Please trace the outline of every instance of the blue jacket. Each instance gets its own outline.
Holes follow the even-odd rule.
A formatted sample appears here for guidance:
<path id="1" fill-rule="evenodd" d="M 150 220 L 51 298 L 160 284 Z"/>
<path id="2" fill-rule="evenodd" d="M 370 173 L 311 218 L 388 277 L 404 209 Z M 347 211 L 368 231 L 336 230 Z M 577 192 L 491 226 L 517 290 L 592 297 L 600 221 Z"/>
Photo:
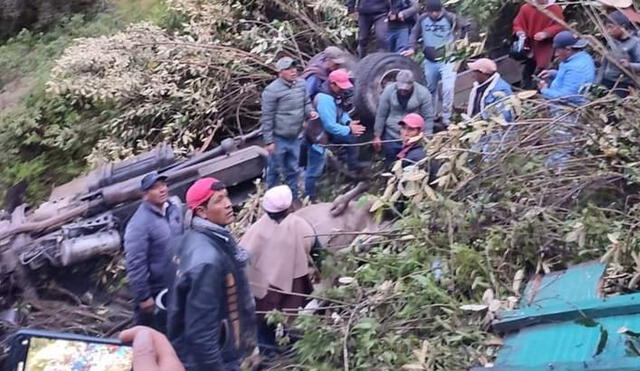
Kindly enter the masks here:
<path id="1" fill-rule="evenodd" d="M 170 274 L 172 283 L 170 287 L 168 303 L 168 336 L 178 356 L 188 371 L 198 371 L 227 370 L 226 364 L 238 363 L 254 349 L 256 340 L 255 313 L 255 304 L 245 272 L 245 267 L 249 257 L 245 250 L 239 248 L 227 229 L 195 216 L 190 230 L 185 233 L 174 252 Z"/>
<path id="2" fill-rule="evenodd" d="M 427 156 L 426 152 L 422 143 L 418 142 L 419 143 L 412 143 L 408 145 L 404 145 L 401 151 L 397 157 L 402 160 L 402 167 L 413 165 L 422 160 Z"/>
<path id="3" fill-rule="evenodd" d="M 557 99 L 562 98 L 570 103 L 581 104 L 585 102 L 586 98 L 580 94 L 580 89 L 589 84 L 595 83 L 596 69 L 593 58 L 585 51 L 580 51 L 561 63 L 549 87 L 541 90 L 542 96 L 547 99 Z"/>
<path id="4" fill-rule="evenodd" d="M 468 116 L 472 117 L 478 114 L 484 119 L 488 119 L 493 115 L 500 114 L 508 122 L 513 121 L 514 115 L 510 105 L 507 103 L 506 98 L 513 95 L 512 87 L 505 80 L 501 78 L 499 73 L 496 73 L 482 84 L 474 83 L 469 99 L 467 111 Z M 476 99 L 480 99 L 478 106 Z M 480 92 L 481 97 L 477 98 Z"/>
<path id="5" fill-rule="evenodd" d="M 183 212 L 180 204 L 172 198 L 168 203 L 164 213 L 144 200 L 127 224 L 124 236 L 124 248 L 126 256 L 126 266 L 129 285 L 136 303 L 143 301 L 156 294 L 165 287 L 165 277 L 169 254 L 170 242 L 173 238 L 180 236 L 183 232 Z"/>
<path id="6" fill-rule="evenodd" d="M 316 96 L 314 101 L 315 101 L 316 110 L 326 132 L 331 135 L 343 136 L 347 136 L 352 132 L 348 124 L 352 121 L 348 113 L 341 109 L 336 97 L 326 91 L 321 91 Z"/>

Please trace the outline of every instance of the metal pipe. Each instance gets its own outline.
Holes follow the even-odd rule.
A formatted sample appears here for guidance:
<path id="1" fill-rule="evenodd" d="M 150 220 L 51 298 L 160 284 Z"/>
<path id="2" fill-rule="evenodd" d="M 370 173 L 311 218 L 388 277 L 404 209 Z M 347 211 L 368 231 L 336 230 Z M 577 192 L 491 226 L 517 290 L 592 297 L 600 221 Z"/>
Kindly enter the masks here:
<path id="1" fill-rule="evenodd" d="M 68 210 L 60 214 L 42 221 L 22 224 L 13 228 L 10 228 L 4 231 L 0 232 L 0 241 L 12 235 L 28 232 L 31 233 L 42 231 L 46 229 L 64 224 L 70 219 L 83 214 L 89 209 L 89 203 L 83 203 L 78 206 Z"/>
<path id="2" fill-rule="evenodd" d="M 65 240 L 62 242 L 60 250 L 61 250 L 60 259 L 62 266 L 69 266 L 96 256 L 101 255 L 113 254 L 119 250 L 122 244 L 121 237 L 117 230 L 108 230 L 110 231 L 101 232 L 86 236 Z"/>

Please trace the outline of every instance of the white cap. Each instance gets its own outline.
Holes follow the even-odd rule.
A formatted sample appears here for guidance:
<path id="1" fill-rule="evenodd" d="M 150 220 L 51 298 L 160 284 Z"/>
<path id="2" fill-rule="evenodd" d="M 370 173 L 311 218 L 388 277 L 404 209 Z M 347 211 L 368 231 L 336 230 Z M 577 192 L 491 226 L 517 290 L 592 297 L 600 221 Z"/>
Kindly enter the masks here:
<path id="1" fill-rule="evenodd" d="M 292 190 L 286 185 L 280 185 L 267 190 L 263 198 L 262 206 L 265 211 L 271 213 L 276 213 L 281 212 L 287 210 L 291 206 L 293 199 Z"/>

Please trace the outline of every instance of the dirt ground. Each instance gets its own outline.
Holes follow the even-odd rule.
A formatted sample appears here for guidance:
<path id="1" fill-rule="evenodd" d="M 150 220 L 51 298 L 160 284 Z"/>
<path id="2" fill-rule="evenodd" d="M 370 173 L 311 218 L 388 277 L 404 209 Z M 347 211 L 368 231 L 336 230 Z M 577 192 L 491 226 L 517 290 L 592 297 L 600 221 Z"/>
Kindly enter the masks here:
<path id="1" fill-rule="evenodd" d="M 8 109 L 14 106 L 20 102 L 23 97 L 31 91 L 35 84 L 34 80 L 27 77 L 20 77 L 22 78 L 17 78 L 5 84 L 0 90 L 0 110 Z"/>

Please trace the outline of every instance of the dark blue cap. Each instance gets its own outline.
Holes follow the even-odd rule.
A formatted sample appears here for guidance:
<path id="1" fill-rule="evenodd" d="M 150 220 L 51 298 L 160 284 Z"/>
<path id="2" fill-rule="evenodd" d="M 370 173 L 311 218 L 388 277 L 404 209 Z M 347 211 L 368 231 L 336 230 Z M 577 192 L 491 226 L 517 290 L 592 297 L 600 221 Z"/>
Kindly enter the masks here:
<path id="1" fill-rule="evenodd" d="M 165 175 L 160 175 L 157 171 L 153 171 L 142 178 L 140 185 L 141 191 L 145 192 L 152 188 L 156 182 L 161 181 L 165 181 L 169 178 Z"/>
<path id="2" fill-rule="evenodd" d="M 566 47 L 572 48 L 579 49 L 583 48 L 587 46 L 587 41 L 579 38 L 569 31 L 562 31 L 556 35 L 553 40 L 553 47 L 557 49 L 558 48 L 568 48 Z"/>
<path id="3" fill-rule="evenodd" d="M 435 12 L 443 10 L 442 9 L 442 4 L 441 0 L 427 0 L 426 5 L 426 10 L 431 12 Z"/>
<path id="4" fill-rule="evenodd" d="M 619 25 L 628 30 L 632 30 L 634 27 L 633 23 L 629 20 L 625 14 L 618 10 L 617 10 L 609 14 L 605 20 L 605 23 L 611 23 Z"/>

